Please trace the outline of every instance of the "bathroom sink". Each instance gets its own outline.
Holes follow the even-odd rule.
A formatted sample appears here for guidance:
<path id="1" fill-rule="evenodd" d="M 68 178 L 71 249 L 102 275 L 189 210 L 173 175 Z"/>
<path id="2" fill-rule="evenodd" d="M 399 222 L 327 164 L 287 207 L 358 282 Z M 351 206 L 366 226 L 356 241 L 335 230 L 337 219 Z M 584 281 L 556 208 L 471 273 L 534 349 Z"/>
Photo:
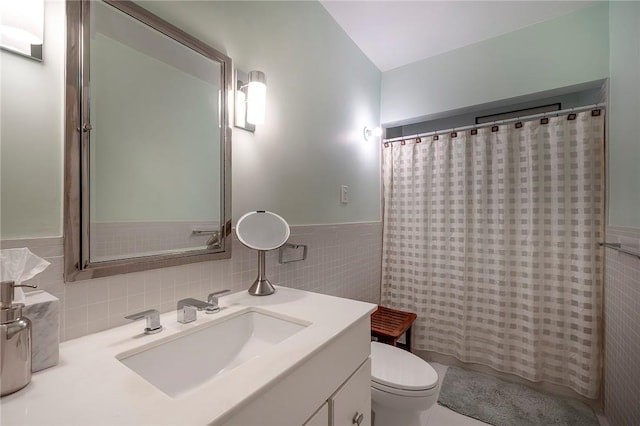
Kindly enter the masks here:
<path id="1" fill-rule="evenodd" d="M 118 360 L 164 393 L 172 397 L 179 397 L 208 381 L 227 373 L 233 369 L 252 359 L 260 356 L 273 347 L 306 327 L 310 323 L 278 317 L 251 309 L 179 334 L 115 356 Z"/>

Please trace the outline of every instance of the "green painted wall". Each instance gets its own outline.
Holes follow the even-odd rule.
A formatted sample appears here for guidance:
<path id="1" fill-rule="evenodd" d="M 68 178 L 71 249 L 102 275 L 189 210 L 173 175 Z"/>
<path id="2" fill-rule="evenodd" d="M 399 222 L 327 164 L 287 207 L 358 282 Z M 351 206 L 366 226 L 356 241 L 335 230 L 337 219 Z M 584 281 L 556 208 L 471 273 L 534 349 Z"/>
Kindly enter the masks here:
<path id="1" fill-rule="evenodd" d="M 65 56 L 64 45 L 64 2 L 45 2 L 45 24 L 43 62 L 38 62 L 0 49 L 0 239 L 32 238 L 61 235 L 63 181 L 64 61 Z"/>
<path id="2" fill-rule="evenodd" d="M 252 134 L 234 128 L 233 160 L 234 164 L 233 206 L 234 218 L 251 209 L 266 208 L 280 213 L 293 224 L 334 223 L 380 219 L 379 152 L 377 144 L 364 142 L 361 137 L 362 126 L 417 117 L 609 77 L 611 62 L 610 149 L 609 185 L 610 225 L 640 227 L 639 172 L 640 70 L 638 49 L 639 7 L 637 2 L 600 3 L 587 9 L 385 73 L 381 75 L 317 2 L 160 2 L 151 7 L 159 14 L 231 56 L 241 70 L 260 69 L 268 74 L 267 123 Z M 0 173 L 0 239 L 59 236 L 62 232 L 64 27 L 64 3 L 47 0 L 45 7 L 45 61 L 40 64 L 1 50 Z M 339 204 L 339 185 L 350 185 L 351 203 Z"/>
<path id="3" fill-rule="evenodd" d="M 640 228 L 640 2 L 617 2 L 610 2 L 610 65 L 611 69 L 609 115 L 609 224 L 613 226 Z"/>
<path id="4" fill-rule="evenodd" d="M 602 2 L 574 13 L 452 51 L 383 73 L 381 95 L 381 123 L 395 123 L 468 107 L 584 83 L 607 78 L 609 73 L 608 3 Z"/>
<path id="5" fill-rule="evenodd" d="M 363 126 L 379 124 L 380 72 L 356 46 L 318 2 L 169 2 L 152 4 L 141 3 L 169 21 L 231 56 L 235 65 L 244 70 L 259 69 L 266 73 L 268 82 L 266 123 L 253 134 L 237 129 L 233 130 L 233 214 L 236 219 L 248 210 L 269 209 L 279 213 L 292 224 L 322 224 L 380 220 L 380 172 L 379 145 L 375 142 L 365 143 L 362 137 Z M 44 63 L 39 63 L 2 51 L 1 132 L 1 239 L 36 238 L 62 235 L 63 136 L 64 110 L 64 2 L 46 0 Z M 350 186 L 350 204 L 340 204 L 339 191 L 342 184 Z"/>
<path id="6" fill-rule="evenodd" d="M 233 213 L 235 220 L 249 210 L 265 209 L 277 212 L 292 224 L 320 224 L 380 220 L 380 175 L 379 142 L 365 142 L 362 136 L 363 126 L 379 124 L 380 86 L 381 73 L 356 46 L 318 2 L 299 1 L 287 2 L 253 1 L 177 2 L 168 1 L 150 4 L 139 2 L 145 7 L 222 51 L 232 58 L 235 66 L 244 71 L 256 69 L 264 71 L 267 78 L 266 122 L 252 134 L 235 128 L 233 134 Z M 340 185 L 349 185 L 350 201 L 347 205 L 340 203 Z"/>

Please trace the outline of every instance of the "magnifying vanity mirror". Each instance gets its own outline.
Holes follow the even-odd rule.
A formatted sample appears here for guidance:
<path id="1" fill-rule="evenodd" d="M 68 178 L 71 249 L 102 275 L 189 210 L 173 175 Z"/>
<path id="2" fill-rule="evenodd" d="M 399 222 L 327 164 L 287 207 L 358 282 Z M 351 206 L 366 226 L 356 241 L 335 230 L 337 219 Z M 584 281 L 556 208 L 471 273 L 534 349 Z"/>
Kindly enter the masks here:
<path id="1" fill-rule="evenodd" d="M 258 276 L 248 291 L 251 295 L 262 296 L 273 294 L 276 290 L 266 277 L 265 270 L 266 265 L 265 260 L 265 255 L 266 251 L 277 249 L 285 244 L 289 237 L 290 233 L 290 229 L 288 223 L 280 216 L 274 213 L 267 211 L 257 211 L 247 213 L 240 218 L 236 225 L 236 233 L 239 241 L 247 247 L 258 251 Z"/>
<path id="2" fill-rule="evenodd" d="M 202 261 L 231 257 L 231 181 L 229 99 L 233 89 L 232 59 L 130 1 L 84 1 L 67 0 L 67 33 L 65 159 L 65 280 L 70 281 Z"/>

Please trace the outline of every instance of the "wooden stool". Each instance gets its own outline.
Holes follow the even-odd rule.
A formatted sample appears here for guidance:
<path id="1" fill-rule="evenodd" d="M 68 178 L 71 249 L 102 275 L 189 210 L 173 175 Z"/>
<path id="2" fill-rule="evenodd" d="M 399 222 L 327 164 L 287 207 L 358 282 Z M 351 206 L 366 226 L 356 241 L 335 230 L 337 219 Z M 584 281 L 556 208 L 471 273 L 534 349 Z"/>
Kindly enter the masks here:
<path id="1" fill-rule="evenodd" d="M 417 317 L 416 313 L 407 312 L 379 306 L 375 312 L 371 314 L 371 334 L 377 338 L 380 342 L 399 347 L 411 352 L 411 328 L 413 323 Z M 398 338 L 405 332 L 405 344 L 398 343 Z"/>

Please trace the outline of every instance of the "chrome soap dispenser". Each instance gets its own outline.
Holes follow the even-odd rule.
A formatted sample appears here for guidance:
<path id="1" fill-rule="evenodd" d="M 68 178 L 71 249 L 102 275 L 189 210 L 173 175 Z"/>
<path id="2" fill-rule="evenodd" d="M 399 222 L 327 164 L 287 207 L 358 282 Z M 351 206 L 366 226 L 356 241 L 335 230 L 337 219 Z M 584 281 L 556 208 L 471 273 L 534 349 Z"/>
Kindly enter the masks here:
<path id="1" fill-rule="evenodd" d="M 0 285 L 0 386 L 1 396 L 13 393 L 25 387 L 31 381 L 31 321 L 27 318 L 22 316 L 23 303 L 13 303 L 15 287 L 28 287 L 35 288 L 35 286 L 21 284 L 17 285 L 12 281 L 2 281 Z"/>

